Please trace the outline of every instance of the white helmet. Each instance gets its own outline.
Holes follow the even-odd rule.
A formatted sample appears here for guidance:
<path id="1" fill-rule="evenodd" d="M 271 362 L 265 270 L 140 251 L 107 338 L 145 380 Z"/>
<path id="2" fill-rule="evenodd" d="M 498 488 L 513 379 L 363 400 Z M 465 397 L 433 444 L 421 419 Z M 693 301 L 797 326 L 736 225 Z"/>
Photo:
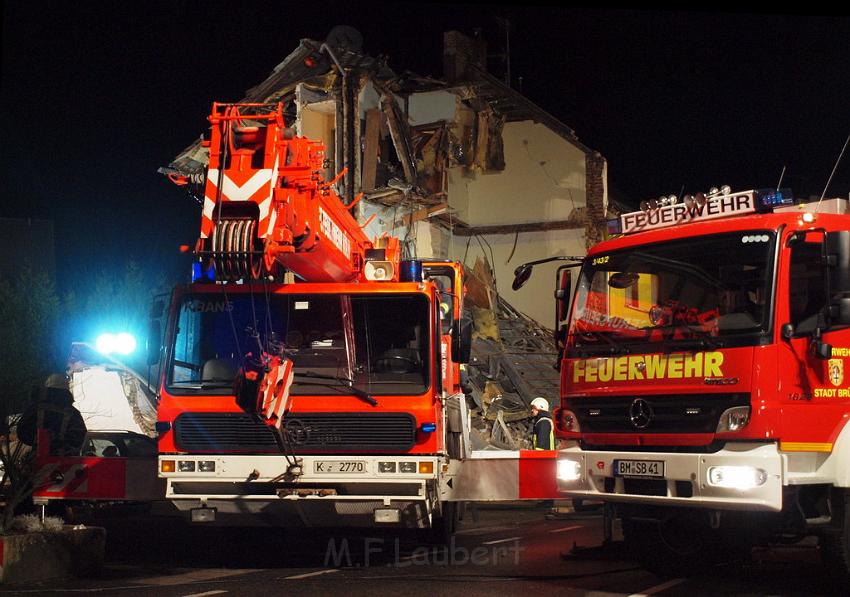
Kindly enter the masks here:
<path id="1" fill-rule="evenodd" d="M 531 406 L 536 408 L 541 411 L 549 411 L 549 403 L 545 398 L 541 397 L 536 397 L 531 401 Z"/>

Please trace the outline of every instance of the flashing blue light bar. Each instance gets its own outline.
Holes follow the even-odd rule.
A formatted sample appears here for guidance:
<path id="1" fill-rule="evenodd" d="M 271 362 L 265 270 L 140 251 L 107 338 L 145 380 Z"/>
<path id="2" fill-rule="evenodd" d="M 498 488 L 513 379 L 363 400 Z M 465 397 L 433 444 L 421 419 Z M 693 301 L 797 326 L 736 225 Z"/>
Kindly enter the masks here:
<path id="1" fill-rule="evenodd" d="M 769 211 L 773 208 L 781 206 L 793 205 L 794 201 L 791 189 L 787 188 L 779 189 L 760 189 L 755 191 L 758 205 L 757 207 L 759 211 Z"/>
<path id="2" fill-rule="evenodd" d="M 137 342 L 134 336 L 126 332 L 116 334 L 106 333 L 100 335 L 96 340 L 95 346 L 98 351 L 105 355 L 116 353 L 123 355 L 128 355 L 136 350 Z"/>
<path id="3" fill-rule="evenodd" d="M 435 431 L 437 427 L 435 423 L 431 422 L 427 423 L 422 423 L 420 427 L 421 431 L 427 433 L 431 433 Z"/>

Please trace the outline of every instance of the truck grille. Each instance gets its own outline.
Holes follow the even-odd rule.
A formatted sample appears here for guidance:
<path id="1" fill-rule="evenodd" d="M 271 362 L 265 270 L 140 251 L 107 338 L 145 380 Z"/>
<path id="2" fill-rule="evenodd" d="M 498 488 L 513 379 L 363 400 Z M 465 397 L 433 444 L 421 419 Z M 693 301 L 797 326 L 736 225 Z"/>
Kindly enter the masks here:
<path id="1" fill-rule="evenodd" d="M 415 418 L 405 413 L 298 413 L 288 415 L 284 424 L 294 452 L 299 453 L 331 453 L 404 452 L 412 448 L 415 442 Z M 175 442 L 179 450 L 190 452 L 230 452 L 239 453 L 278 452 L 279 448 L 273 430 L 256 417 L 245 413 L 185 413 L 174 421 Z"/>
<path id="2" fill-rule="evenodd" d="M 716 430 L 720 415 L 728 408 L 749 405 L 749 395 L 742 393 L 729 394 L 698 394 L 642 396 L 606 396 L 586 398 L 573 398 L 566 401 L 567 407 L 575 413 L 583 433 L 644 433 L 651 434 L 674 433 L 712 433 Z M 633 404 L 639 399 L 645 402 L 640 405 Z"/>

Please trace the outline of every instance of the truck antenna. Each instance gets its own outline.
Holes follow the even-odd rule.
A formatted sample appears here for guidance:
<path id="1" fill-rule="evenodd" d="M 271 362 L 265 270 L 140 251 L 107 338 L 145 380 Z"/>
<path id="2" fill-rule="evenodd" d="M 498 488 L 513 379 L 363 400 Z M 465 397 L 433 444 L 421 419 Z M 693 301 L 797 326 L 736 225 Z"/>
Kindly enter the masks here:
<path id="1" fill-rule="evenodd" d="M 832 179 L 848 145 L 850 142 L 850 133 L 848 136 L 842 149 L 838 157 L 827 182 L 818 203 L 818 206 L 823 199 L 826 193 L 829 185 Z"/>
<path id="2" fill-rule="evenodd" d="M 786 171 L 786 165 L 783 165 L 779 180 L 776 186 L 776 188 L 778 191 L 780 187 Z"/>

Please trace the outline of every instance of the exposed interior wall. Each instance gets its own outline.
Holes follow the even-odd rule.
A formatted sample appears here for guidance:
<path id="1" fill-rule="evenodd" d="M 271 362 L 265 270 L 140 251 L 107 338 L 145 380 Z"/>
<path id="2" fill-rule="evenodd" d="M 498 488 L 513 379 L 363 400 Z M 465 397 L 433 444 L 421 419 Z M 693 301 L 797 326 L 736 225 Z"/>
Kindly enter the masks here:
<path id="1" fill-rule="evenodd" d="M 327 113 L 320 105 L 308 105 L 303 108 L 300 113 L 300 119 L 301 127 L 300 135 L 314 140 L 319 140 L 325 143 L 327 147 L 332 147 L 333 140 L 334 122 L 334 112 Z M 332 102 L 325 102 L 331 105 Z"/>
<path id="2" fill-rule="evenodd" d="M 555 274 L 559 263 L 555 262 L 536 266 L 530 279 L 519 291 L 512 291 L 513 273 L 517 266 L 525 262 L 557 255 L 585 255 L 584 229 L 570 229 L 540 232 L 521 232 L 517 234 L 483 235 L 481 242 L 475 237 L 454 237 L 449 257 L 461 261 L 471 268 L 479 257 L 490 263 L 495 272 L 497 291 L 513 306 L 547 328 L 552 328 L 554 324 L 554 304 Z M 513 249 L 516 237 L 516 248 L 510 261 L 506 263 Z M 573 285 L 577 277 L 573 274 Z"/>
<path id="3" fill-rule="evenodd" d="M 542 125 L 528 121 L 505 123 L 503 138 L 506 167 L 504 171 L 491 173 L 484 172 L 472 173 L 464 172 L 462 168 L 453 168 L 449 174 L 449 203 L 469 226 L 487 226 L 567 219 L 573 210 L 585 206 L 586 188 L 586 153 Z"/>
<path id="4" fill-rule="evenodd" d="M 458 97 L 455 93 L 444 91 L 434 91 L 428 92 L 411 94 L 408 100 L 408 117 L 410 126 L 416 126 L 434 123 L 443 121 L 448 122 L 454 122 L 456 116 Z"/>

